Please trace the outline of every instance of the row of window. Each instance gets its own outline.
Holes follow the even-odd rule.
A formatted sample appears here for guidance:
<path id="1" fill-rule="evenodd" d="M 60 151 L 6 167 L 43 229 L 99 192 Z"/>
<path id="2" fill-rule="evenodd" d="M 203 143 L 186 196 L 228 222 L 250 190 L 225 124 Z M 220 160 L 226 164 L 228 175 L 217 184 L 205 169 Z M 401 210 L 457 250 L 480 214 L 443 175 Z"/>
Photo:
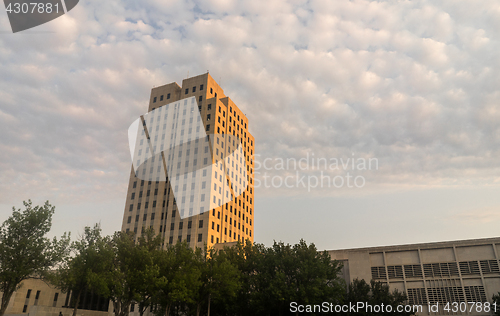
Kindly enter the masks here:
<path id="1" fill-rule="evenodd" d="M 407 289 L 408 300 L 410 305 L 416 305 L 433 304 L 438 303 L 443 304 L 457 302 L 457 303 L 466 302 L 487 302 L 486 294 L 483 286 L 464 286 L 463 288 L 459 286 L 451 286 L 449 287 L 427 288 L 427 294 L 425 288 L 419 288 Z"/>
<path id="2" fill-rule="evenodd" d="M 468 261 L 456 262 L 436 263 L 419 265 L 409 265 L 387 266 L 387 272 L 385 266 L 373 267 L 371 269 L 373 279 L 386 279 L 403 278 L 403 276 L 407 278 L 422 278 L 424 274 L 426 278 L 439 278 L 463 275 L 479 275 L 481 274 L 500 273 L 499 264 L 497 260 L 483 260 L 479 261 Z"/>
<path id="3" fill-rule="evenodd" d="M 171 94 L 169 92 L 166 97 L 167 100 L 170 99 Z M 164 99 L 164 95 L 162 95 L 161 94 L 160 99 L 159 101 L 163 101 Z M 156 103 L 157 101 L 157 97 L 154 97 L 153 99 L 153 103 Z"/>
<path id="4" fill-rule="evenodd" d="M 233 238 L 238 240 L 239 241 L 243 242 L 244 241 L 244 237 L 239 235 L 240 234 L 236 235 L 236 233 L 234 233 L 234 237 Z M 213 234 L 212 236 L 211 234 L 211 243 L 219 243 L 219 239 L 218 237 L 214 238 Z M 225 239 L 224 242 L 227 242 Z M 250 235 L 251 237 L 251 234 Z M 230 237 L 231 239 L 231 236 Z"/>
<path id="5" fill-rule="evenodd" d="M 198 87 L 195 86 L 193 87 L 192 88 L 192 93 L 195 93 L 196 92 L 196 88 Z M 204 86 L 202 83 L 199 88 L 200 91 L 203 91 L 204 87 Z M 188 94 L 189 93 L 189 89 L 187 87 L 185 90 L 185 94 Z M 212 89 L 211 87 L 211 91 L 213 91 Z"/>
<path id="6" fill-rule="evenodd" d="M 191 242 L 191 236 L 189 233 L 186 237 L 186 242 Z M 197 242 L 202 242 L 202 234 L 198 234 L 198 237 Z M 173 236 L 170 236 L 169 239 L 169 244 L 173 244 Z M 178 237 L 178 242 L 180 242 L 182 241 L 182 237 L 180 234 Z"/>
<path id="7" fill-rule="evenodd" d="M 26 313 L 27 311 L 29 300 L 31 295 L 32 289 L 28 289 L 27 292 L 26 297 L 25 304 L 23 308 L 23 313 Z M 33 305 L 37 305 L 41 292 L 40 290 L 37 290 L 35 297 L 35 300 Z M 55 293 L 54 296 L 52 306 L 55 307 L 56 307 L 59 295 L 59 293 Z"/>

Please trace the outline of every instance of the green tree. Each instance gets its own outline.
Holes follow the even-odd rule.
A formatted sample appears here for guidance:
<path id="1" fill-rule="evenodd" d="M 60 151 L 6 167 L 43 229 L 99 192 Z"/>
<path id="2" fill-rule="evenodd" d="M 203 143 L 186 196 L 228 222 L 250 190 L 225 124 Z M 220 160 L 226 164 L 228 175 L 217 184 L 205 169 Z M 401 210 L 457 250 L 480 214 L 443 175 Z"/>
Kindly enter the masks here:
<path id="1" fill-rule="evenodd" d="M 116 316 L 124 316 L 128 315 L 131 304 L 135 302 L 139 303 L 141 315 L 151 303 L 151 295 L 157 290 L 156 288 L 160 279 L 160 271 L 157 258 L 158 250 L 161 240 L 154 238 L 152 232 L 146 233 L 148 235 L 139 238 L 137 244 L 133 233 L 120 231 L 115 233 L 111 241 L 108 245 L 108 250 L 111 254 L 106 256 L 103 260 L 106 267 L 104 273 L 92 273 L 91 278 L 91 283 L 96 285 L 97 293 L 109 298 L 112 302 Z"/>
<path id="2" fill-rule="evenodd" d="M 95 290 L 100 287 L 100 283 L 90 282 L 93 280 L 100 282 L 100 278 L 91 278 L 95 275 L 101 275 L 106 272 L 105 258 L 113 254 L 109 251 L 106 252 L 106 246 L 109 241 L 109 237 L 102 237 L 100 225 L 96 224 L 93 228 L 89 227 L 85 227 L 84 232 L 80 240 L 73 242 L 71 248 L 73 256 L 67 259 L 57 270 L 54 275 L 50 278 L 50 282 L 65 292 L 72 291 L 73 295 L 76 299 L 75 305 L 72 316 L 76 316 L 78 306 L 83 294 L 89 290 Z"/>
<path id="3" fill-rule="evenodd" d="M 48 201 L 42 206 L 33 206 L 31 201 L 23 202 L 25 209 L 23 210 L 13 208 L 13 213 L 0 227 L 0 290 L 3 294 L 0 309 L 0 316 L 4 315 L 10 299 L 14 291 L 19 288 L 22 281 L 35 276 L 41 277 L 46 274 L 49 269 L 57 265 L 63 258 L 67 256 L 70 242 L 69 235 L 64 234 L 60 240 L 55 239 L 51 240 L 45 236 L 50 231 L 52 216 L 56 208 L 51 206 Z"/>
<path id="4" fill-rule="evenodd" d="M 217 251 L 213 248 L 212 248 L 205 252 L 206 254 L 198 258 L 199 269 L 201 272 L 201 283 L 196 294 L 196 315 L 199 316 L 201 311 L 201 307 L 205 301 L 207 304 L 207 315 L 210 316 L 212 300 L 216 301 L 224 301 L 231 298 L 236 297 L 237 293 L 241 286 L 240 279 L 240 275 L 241 273 L 236 265 L 232 263 L 228 255 L 223 251 Z"/>
<path id="5" fill-rule="evenodd" d="M 344 304 L 351 304 L 355 305 L 359 302 L 367 303 L 368 305 L 375 306 L 375 305 L 380 306 L 383 304 L 386 312 L 364 309 L 357 313 L 353 312 L 345 313 L 348 315 L 382 315 L 405 316 L 415 315 L 414 313 L 408 312 L 397 312 L 397 306 L 405 304 L 407 298 L 405 294 L 396 289 L 391 292 L 388 285 L 382 283 L 377 281 L 371 280 L 369 285 L 365 280 L 354 279 L 349 285 L 348 290 Z M 392 312 L 387 312 L 387 306 L 392 306 Z"/>
<path id="6" fill-rule="evenodd" d="M 170 316 L 173 308 L 177 307 L 178 309 L 183 306 L 192 306 L 195 302 L 196 294 L 201 284 L 201 271 L 198 262 L 202 254 L 200 249 L 193 250 L 185 241 L 171 246 L 161 253 L 160 260 L 158 261 L 160 268 L 160 274 L 166 281 L 161 285 L 156 293 L 154 301 L 160 307 L 156 314 Z"/>
<path id="7" fill-rule="evenodd" d="M 136 301 L 138 305 L 140 315 L 142 316 L 147 308 L 151 306 L 153 295 L 167 282 L 166 278 L 160 275 L 160 270 L 159 261 L 163 251 L 160 249 L 164 239 L 159 235 L 155 236 L 154 230 L 148 229 L 142 234 L 133 250 L 134 253 L 131 256 L 135 258 L 134 265 L 137 272 L 132 275 L 136 278 L 133 283 L 137 285 Z"/>
<path id="8" fill-rule="evenodd" d="M 495 315 L 500 316 L 500 292 L 492 296 L 493 303 L 496 303 L 496 305 L 492 305 L 492 311 L 493 311 Z"/>
<path id="9" fill-rule="evenodd" d="M 290 302 L 296 302 L 300 304 L 318 304 L 318 302 L 342 302 L 344 291 L 344 282 L 339 276 L 341 266 L 339 262 L 331 260 L 330 256 L 325 252 L 319 252 L 313 244 L 308 245 L 302 240 L 294 246 L 276 242 L 270 247 L 264 247 L 263 245 L 239 244 L 234 248 L 226 251 L 228 257 L 238 268 L 241 273 L 242 287 L 238 294 L 237 299 L 228 304 L 229 308 L 237 308 L 226 314 L 250 315 L 290 315 Z M 218 310 L 224 312 L 224 309 L 218 306 Z"/>

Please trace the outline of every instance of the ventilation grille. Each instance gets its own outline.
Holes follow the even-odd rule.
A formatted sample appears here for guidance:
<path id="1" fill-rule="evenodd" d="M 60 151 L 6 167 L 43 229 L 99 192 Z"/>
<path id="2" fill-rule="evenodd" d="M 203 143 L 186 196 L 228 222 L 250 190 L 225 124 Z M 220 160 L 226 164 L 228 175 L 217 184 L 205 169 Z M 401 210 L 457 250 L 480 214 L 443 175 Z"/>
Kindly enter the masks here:
<path id="1" fill-rule="evenodd" d="M 486 296 L 485 291 L 483 286 L 468 286 L 464 287 L 466 297 L 468 302 L 486 302 Z"/>
<path id="2" fill-rule="evenodd" d="M 386 279 L 386 271 L 384 266 L 380 266 L 378 267 L 371 267 L 372 277 L 372 279 Z"/>
<path id="3" fill-rule="evenodd" d="M 403 267 L 401 266 L 389 266 L 387 267 L 388 275 L 389 279 L 401 278 L 402 280 L 403 276 Z"/>
<path id="4" fill-rule="evenodd" d="M 428 300 L 430 304 L 434 304 L 438 302 L 440 303 L 455 302 L 464 302 L 464 294 L 461 287 L 442 287 L 438 288 L 427 288 L 428 294 Z"/>
<path id="5" fill-rule="evenodd" d="M 405 277 L 408 278 L 422 278 L 422 270 L 421 265 L 405 265 L 404 268 Z"/>
<path id="6" fill-rule="evenodd" d="M 410 305 L 422 305 L 427 304 L 427 297 L 424 288 L 415 288 L 413 289 L 408 289 L 407 291 L 408 301 Z"/>
<path id="7" fill-rule="evenodd" d="M 480 274 L 479 265 L 477 261 L 468 261 L 464 262 L 460 262 L 459 264 L 460 266 L 460 271 L 462 275 L 472 275 L 476 274 L 478 275 Z"/>
<path id="8" fill-rule="evenodd" d="M 484 261 L 480 261 L 481 271 L 482 269 L 483 274 L 496 273 L 500 273 L 499 265 L 497 260 L 482 260 Z"/>
<path id="9" fill-rule="evenodd" d="M 453 287 L 445 287 L 427 288 L 427 296 L 426 293 L 425 288 L 419 288 L 407 289 L 408 302 L 412 305 L 419 304 L 419 305 L 440 303 L 443 304 L 450 302 L 487 302 L 485 291 L 483 286 L 465 286 L 463 290 L 458 285 Z"/>
<path id="10" fill-rule="evenodd" d="M 441 263 L 425 264 L 423 265 L 424 269 L 425 277 L 432 278 L 440 278 L 445 277 L 458 276 L 459 275 L 457 263 L 455 262 L 449 262 L 447 263 Z"/>

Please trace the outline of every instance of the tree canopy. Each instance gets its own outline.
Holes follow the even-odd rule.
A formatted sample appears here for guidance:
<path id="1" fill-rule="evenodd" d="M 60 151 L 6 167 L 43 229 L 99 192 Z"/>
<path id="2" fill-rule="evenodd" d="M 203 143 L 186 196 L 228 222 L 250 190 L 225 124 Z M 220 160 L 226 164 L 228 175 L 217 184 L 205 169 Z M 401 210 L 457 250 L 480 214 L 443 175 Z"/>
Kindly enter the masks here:
<path id="1" fill-rule="evenodd" d="M 41 277 L 51 268 L 57 265 L 61 260 L 67 256 L 70 242 L 69 235 L 64 234 L 60 239 L 54 238 L 51 240 L 45 236 L 50 230 L 55 207 L 51 206 L 48 201 L 42 206 L 33 206 L 31 201 L 24 201 L 24 210 L 13 208 L 12 214 L 0 227 L 0 290 L 3 294 L 0 309 L 0 316 L 3 316 L 6 310 L 10 299 L 15 290 L 19 287 L 22 281 L 32 277 Z"/>

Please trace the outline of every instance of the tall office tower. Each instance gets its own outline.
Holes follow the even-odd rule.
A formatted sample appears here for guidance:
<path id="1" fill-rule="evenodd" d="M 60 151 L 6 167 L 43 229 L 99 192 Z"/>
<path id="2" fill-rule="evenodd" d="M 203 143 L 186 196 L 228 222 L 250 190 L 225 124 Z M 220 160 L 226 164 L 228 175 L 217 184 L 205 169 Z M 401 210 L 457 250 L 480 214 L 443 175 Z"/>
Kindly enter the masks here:
<path id="1" fill-rule="evenodd" d="M 138 237 L 146 228 L 152 228 L 165 239 L 165 246 L 181 241 L 186 241 L 192 247 L 212 246 L 219 243 L 249 240 L 253 243 L 254 215 L 254 137 L 248 132 L 248 119 L 224 92 L 210 75 L 205 74 L 183 80 L 181 88 L 176 82 L 152 89 L 148 112 L 134 123 L 129 131 L 129 140 L 131 145 L 133 164 L 131 172 L 122 226 L 122 231 L 134 231 Z"/>

